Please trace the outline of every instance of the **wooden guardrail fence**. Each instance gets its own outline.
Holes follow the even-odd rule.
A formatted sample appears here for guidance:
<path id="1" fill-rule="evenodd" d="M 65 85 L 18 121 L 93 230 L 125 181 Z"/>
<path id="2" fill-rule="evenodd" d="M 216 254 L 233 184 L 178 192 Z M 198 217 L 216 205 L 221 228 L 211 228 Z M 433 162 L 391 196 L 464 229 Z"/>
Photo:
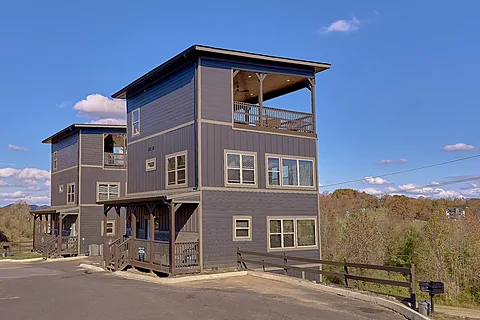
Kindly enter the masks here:
<path id="1" fill-rule="evenodd" d="M 33 251 L 33 242 L 31 241 L 19 241 L 17 242 L 0 242 L 0 254 L 3 253 L 6 255 L 9 253 L 18 253 L 29 252 Z"/>
<path id="2" fill-rule="evenodd" d="M 290 256 L 285 253 L 281 254 L 271 253 L 265 253 L 243 250 L 237 247 L 237 262 L 241 268 L 247 268 L 247 264 L 261 265 L 265 272 L 265 267 L 271 267 L 283 269 L 285 274 L 290 270 L 300 271 L 304 279 L 306 273 L 337 277 L 344 279 L 345 287 L 349 286 L 349 280 L 353 280 L 372 283 L 388 285 L 409 288 L 410 297 L 405 297 L 388 294 L 384 294 L 394 297 L 403 302 L 409 303 L 413 309 L 416 309 L 415 278 L 415 271 L 414 264 L 409 267 L 399 267 L 353 263 L 345 261 L 341 262 Z M 348 268 L 354 268 L 385 271 L 390 272 L 395 272 L 408 275 L 410 281 L 400 281 L 383 279 L 354 275 L 350 273 Z M 318 266 L 328 265 L 332 266 L 343 267 L 344 272 L 335 272 L 316 269 L 310 266 L 293 265 L 288 263 L 292 261 L 311 264 L 318 264 Z M 254 258 L 247 259 L 243 256 L 255 256 L 265 258 L 279 259 L 284 263 L 269 262 L 264 259 L 258 260 L 253 260 Z"/>

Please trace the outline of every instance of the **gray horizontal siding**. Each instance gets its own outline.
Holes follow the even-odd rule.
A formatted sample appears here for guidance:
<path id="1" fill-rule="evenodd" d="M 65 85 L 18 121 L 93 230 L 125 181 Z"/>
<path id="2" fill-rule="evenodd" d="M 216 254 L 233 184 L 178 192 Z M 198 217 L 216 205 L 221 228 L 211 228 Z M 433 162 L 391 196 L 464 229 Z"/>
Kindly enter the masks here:
<path id="1" fill-rule="evenodd" d="M 260 188 L 265 188 L 266 184 L 265 179 L 265 153 L 310 157 L 316 158 L 316 140 L 298 137 L 269 134 L 259 132 L 234 130 L 230 126 L 206 123 L 202 123 L 202 185 L 207 186 L 224 186 L 224 149 L 257 152 L 257 169 L 259 185 Z"/>
<path id="2" fill-rule="evenodd" d="M 53 172 L 65 169 L 73 166 L 78 165 L 78 132 L 70 135 L 59 141 L 54 142 L 51 147 L 52 153 L 51 157 L 52 161 L 51 166 Z M 53 153 L 57 151 L 57 169 L 53 169 Z"/>
<path id="3" fill-rule="evenodd" d="M 171 132 L 129 145 L 128 150 L 128 193 L 134 193 L 161 190 L 165 190 L 165 155 L 187 150 L 187 181 L 188 187 L 194 186 L 195 180 L 195 143 L 194 124 Z M 156 171 L 145 172 L 145 161 L 151 158 L 156 158 Z M 150 147 L 151 151 L 147 151 Z"/>
<path id="4" fill-rule="evenodd" d="M 77 188 L 78 186 L 78 167 L 76 167 L 71 169 L 56 173 L 51 174 L 51 205 L 53 206 L 66 205 L 67 197 L 67 189 L 66 185 L 69 183 L 75 182 Z M 63 193 L 59 193 L 59 185 L 63 185 L 64 189 Z M 78 195 L 78 188 L 77 193 Z"/>
<path id="5" fill-rule="evenodd" d="M 97 195 L 97 182 L 120 182 L 120 195 L 123 196 L 125 195 L 126 181 L 126 170 L 105 170 L 101 168 L 83 167 L 82 168 L 81 198 L 81 204 L 95 204 Z"/>
<path id="6" fill-rule="evenodd" d="M 80 239 L 86 239 L 81 241 L 81 251 L 83 252 L 88 251 L 88 246 L 91 244 L 96 244 L 100 245 L 103 244 L 103 240 L 101 227 L 104 215 L 103 214 L 103 206 L 98 206 L 94 207 L 80 207 Z M 120 235 L 115 236 L 121 237 L 125 232 L 125 228 L 126 212 L 124 208 L 122 208 L 120 218 Z M 109 220 L 115 220 L 117 215 L 114 209 L 109 211 L 107 218 Z"/>
<path id="7" fill-rule="evenodd" d="M 88 134 L 82 133 L 81 140 L 81 144 L 82 164 L 87 165 L 96 165 L 103 166 L 103 133 L 92 134 Z"/>
<path id="8" fill-rule="evenodd" d="M 128 139 L 132 141 L 163 131 L 194 120 L 195 107 L 194 104 L 194 82 L 195 72 L 194 63 L 188 66 L 147 89 L 143 92 L 131 98 L 127 99 L 127 111 Z M 132 137 L 131 132 L 132 114 L 131 112 L 140 107 L 140 134 L 136 136 Z"/>
<path id="9" fill-rule="evenodd" d="M 318 195 L 312 194 L 266 193 L 222 191 L 203 191 L 202 209 L 203 231 L 203 249 L 204 267 L 208 269 L 212 267 L 236 267 L 236 248 L 239 247 L 245 250 L 267 252 L 267 216 L 307 216 L 318 217 Z M 233 241 L 233 216 L 243 216 L 252 216 L 252 241 Z M 299 257 L 314 258 L 318 259 L 320 253 L 319 249 L 287 251 L 291 255 Z"/>

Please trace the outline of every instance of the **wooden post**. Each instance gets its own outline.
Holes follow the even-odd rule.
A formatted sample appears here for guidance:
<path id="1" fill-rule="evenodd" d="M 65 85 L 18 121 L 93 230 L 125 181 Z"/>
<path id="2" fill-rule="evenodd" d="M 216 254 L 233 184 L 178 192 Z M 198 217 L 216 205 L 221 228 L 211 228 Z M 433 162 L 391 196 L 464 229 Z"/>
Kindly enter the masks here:
<path id="1" fill-rule="evenodd" d="M 107 250 L 108 252 L 109 248 L 107 241 L 107 233 L 106 235 L 107 227 L 107 219 L 108 211 L 112 208 L 110 207 L 104 207 L 103 227 L 103 233 L 102 231 L 103 237 L 103 256 L 105 264 L 105 268 L 107 267 L 107 263 L 108 263 L 107 259 L 108 255 Z"/>
<path id="2" fill-rule="evenodd" d="M 170 275 L 173 275 L 175 271 L 175 205 L 172 201 L 169 205 L 170 205 L 170 225 L 169 236 L 170 234 L 169 241 L 170 261 L 169 272 L 170 270 Z"/>
<path id="3" fill-rule="evenodd" d="M 58 249 L 58 253 L 61 254 L 62 248 L 62 242 L 63 224 L 63 215 L 61 214 L 59 214 L 59 220 L 58 218 L 59 225 L 59 229 L 58 227 L 59 232 L 57 245 Z"/>
<path id="4" fill-rule="evenodd" d="M 284 271 L 285 275 L 288 275 L 287 262 L 286 254 L 287 253 L 283 252 L 284 259 L 283 257 L 284 262 L 283 260 L 284 266 Z"/>
<path id="5" fill-rule="evenodd" d="M 258 98 L 259 108 L 259 116 L 260 126 L 263 127 L 263 82 L 267 75 L 268 74 L 260 73 L 256 73 L 256 75 L 259 81 L 259 94 Z"/>
<path id="6" fill-rule="evenodd" d="M 316 133 L 316 115 L 315 96 L 315 78 L 309 78 L 310 87 L 311 95 L 312 120 L 313 122 L 313 132 Z"/>
<path id="7" fill-rule="evenodd" d="M 346 258 L 344 258 L 344 276 L 345 286 L 348 287 L 348 270 Z"/>
<path id="8" fill-rule="evenodd" d="M 135 207 L 133 206 L 130 207 L 131 219 L 132 237 L 134 239 L 136 239 L 136 220 Z"/>
<path id="9" fill-rule="evenodd" d="M 155 206 L 156 205 L 148 206 L 147 205 L 150 215 L 150 230 L 148 231 L 150 234 L 150 248 L 149 252 L 150 258 L 150 262 L 152 265 L 153 267 L 154 261 L 153 248 L 153 244 L 155 228 L 154 222 L 155 218 L 154 214 Z"/>
<path id="10" fill-rule="evenodd" d="M 116 206 L 115 209 L 117 216 L 116 214 L 115 230 L 115 234 L 117 238 L 120 237 L 120 216 L 121 208 L 120 206 Z"/>
<path id="11" fill-rule="evenodd" d="M 35 250 L 35 246 L 36 230 L 36 222 L 37 216 L 35 213 L 33 216 L 33 250 Z"/>
<path id="12" fill-rule="evenodd" d="M 416 305 L 415 282 L 415 265 L 413 264 L 411 264 L 410 269 L 410 296 L 411 308 L 414 310 L 416 310 Z M 433 309 L 433 303 L 432 305 L 432 311 Z"/>

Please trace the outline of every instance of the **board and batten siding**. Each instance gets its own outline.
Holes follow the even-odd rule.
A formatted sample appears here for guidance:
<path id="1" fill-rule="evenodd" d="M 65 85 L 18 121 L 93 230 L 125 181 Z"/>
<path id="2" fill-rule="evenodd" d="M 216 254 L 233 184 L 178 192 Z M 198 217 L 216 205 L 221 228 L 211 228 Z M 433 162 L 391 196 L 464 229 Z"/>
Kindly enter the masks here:
<path id="1" fill-rule="evenodd" d="M 88 251 L 88 246 L 91 244 L 96 244 L 100 245 L 103 244 L 102 230 L 101 228 L 104 215 L 103 212 L 104 209 L 103 206 L 81 206 L 80 209 L 80 237 L 85 241 L 81 240 L 81 252 Z M 126 228 L 125 229 L 126 217 L 126 210 L 122 207 L 120 214 L 120 235 L 114 235 L 120 237 L 125 234 Z M 115 209 L 111 209 L 108 214 L 107 220 L 116 220 L 117 215 Z"/>
<path id="2" fill-rule="evenodd" d="M 256 152 L 257 156 L 256 162 L 257 168 L 257 179 L 259 188 L 266 188 L 265 165 L 265 154 L 276 154 L 305 157 L 316 158 L 316 140 L 298 137 L 270 134 L 250 131 L 234 130 L 231 126 L 206 123 L 202 123 L 202 182 L 203 186 L 221 187 L 224 186 L 224 154 L 225 150 L 234 150 Z"/>
<path id="3" fill-rule="evenodd" d="M 51 166 L 52 172 L 59 171 L 73 166 L 78 165 L 78 161 L 79 149 L 78 145 L 79 137 L 78 133 L 74 133 L 58 141 L 53 142 L 51 146 Z M 57 169 L 53 169 L 53 153 L 57 151 Z"/>
<path id="4" fill-rule="evenodd" d="M 78 167 L 76 167 L 60 172 L 53 172 L 51 176 L 51 206 L 57 206 L 66 205 L 67 199 L 67 184 L 74 182 L 77 188 L 78 186 Z M 59 194 L 59 185 L 63 185 L 63 192 Z M 78 199 L 75 199 L 77 203 Z M 76 194 L 78 195 L 78 190 Z"/>
<path id="5" fill-rule="evenodd" d="M 244 191 L 203 191 L 202 197 L 203 243 L 202 242 L 204 268 L 209 269 L 213 267 L 225 268 L 237 266 L 236 259 L 236 253 L 237 247 L 246 250 L 261 252 L 267 252 L 267 216 L 283 216 L 287 217 L 306 216 L 317 218 L 317 244 L 318 242 L 318 194 L 282 193 L 264 193 Z M 252 216 L 252 241 L 233 241 L 233 216 Z M 320 249 L 285 251 L 294 256 L 319 259 Z"/>
<path id="6" fill-rule="evenodd" d="M 195 141 L 194 124 L 160 135 L 128 145 L 128 194 L 160 190 L 165 190 L 166 169 L 165 158 L 166 155 L 187 150 L 187 187 L 193 187 L 195 183 Z M 146 172 L 146 159 L 156 158 L 156 170 Z"/>
<path id="7" fill-rule="evenodd" d="M 94 165 L 103 166 L 103 133 L 92 134 L 88 134 L 82 133 L 81 140 L 82 165 Z"/>
<path id="8" fill-rule="evenodd" d="M 127 99 L 127 126 L 128 138 L 131 142 L 178 126 L 194 120 L 195 108 L 194 102 L 195 90 L 194 86 L 195 70 L 194 64 L 192 63 L 148 88 L 145 91 Z M 140 134 L 132 137 L 132 111 L 140 107 Z"/>
<path id="9" fill-rule="evenodd" d="M 81 196 L 81 204 L 95 204 L 97 200 L 97 183 L 102 182 L 119 183 L 120 192 L 120 196 L 125 196 L 126 180 L 126 170 L 118 169 L 113 169 L 105 170 L 101 168 L 86 167 L 82 167 Z"/>
<path id="10" fill-rule="evenodd" d="M 308 77 L 315 77 L 314 71 L 310 68 L 297 68 L 287 67 L 283 68 L 277 64 L 244 63 L 232 60 L 222 59 L 215 59 L 201 58 L 200 68 L 201 72 L 201 106 L 202 119 L 227 122 L 232 122 L 232 69 L 236 69 L 245 70 L 268 73 L 278 73 L 296 75 Z"/>

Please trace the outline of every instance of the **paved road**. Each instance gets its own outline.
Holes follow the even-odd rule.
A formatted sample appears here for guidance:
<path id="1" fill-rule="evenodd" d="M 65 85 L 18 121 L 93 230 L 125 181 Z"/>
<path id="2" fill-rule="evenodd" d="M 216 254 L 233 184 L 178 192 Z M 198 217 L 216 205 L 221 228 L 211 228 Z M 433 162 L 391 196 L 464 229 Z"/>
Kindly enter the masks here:
<path id="1" fill-rule="evenodd" d="M 355 300 L 350 300 L 333 295 L 290 286 L 267 280 L 250 277 L 233 278 L 176 285 L 162 285 L 123 279 L 108 273 L 88 273 L 78 268 L 79 261 L 64 261 L 30 264 L 0 264 L 0 319 L 5 320 L 33 319 L 37 320 L 66 319 L 72 320 L 91 319 L 151 320 L 156 319 L 243 319 L 322 319 L 326 320 L 339 319 L 353 320 L 364 319 L 403 319 L 401 316 L 379 307 Z"/>

